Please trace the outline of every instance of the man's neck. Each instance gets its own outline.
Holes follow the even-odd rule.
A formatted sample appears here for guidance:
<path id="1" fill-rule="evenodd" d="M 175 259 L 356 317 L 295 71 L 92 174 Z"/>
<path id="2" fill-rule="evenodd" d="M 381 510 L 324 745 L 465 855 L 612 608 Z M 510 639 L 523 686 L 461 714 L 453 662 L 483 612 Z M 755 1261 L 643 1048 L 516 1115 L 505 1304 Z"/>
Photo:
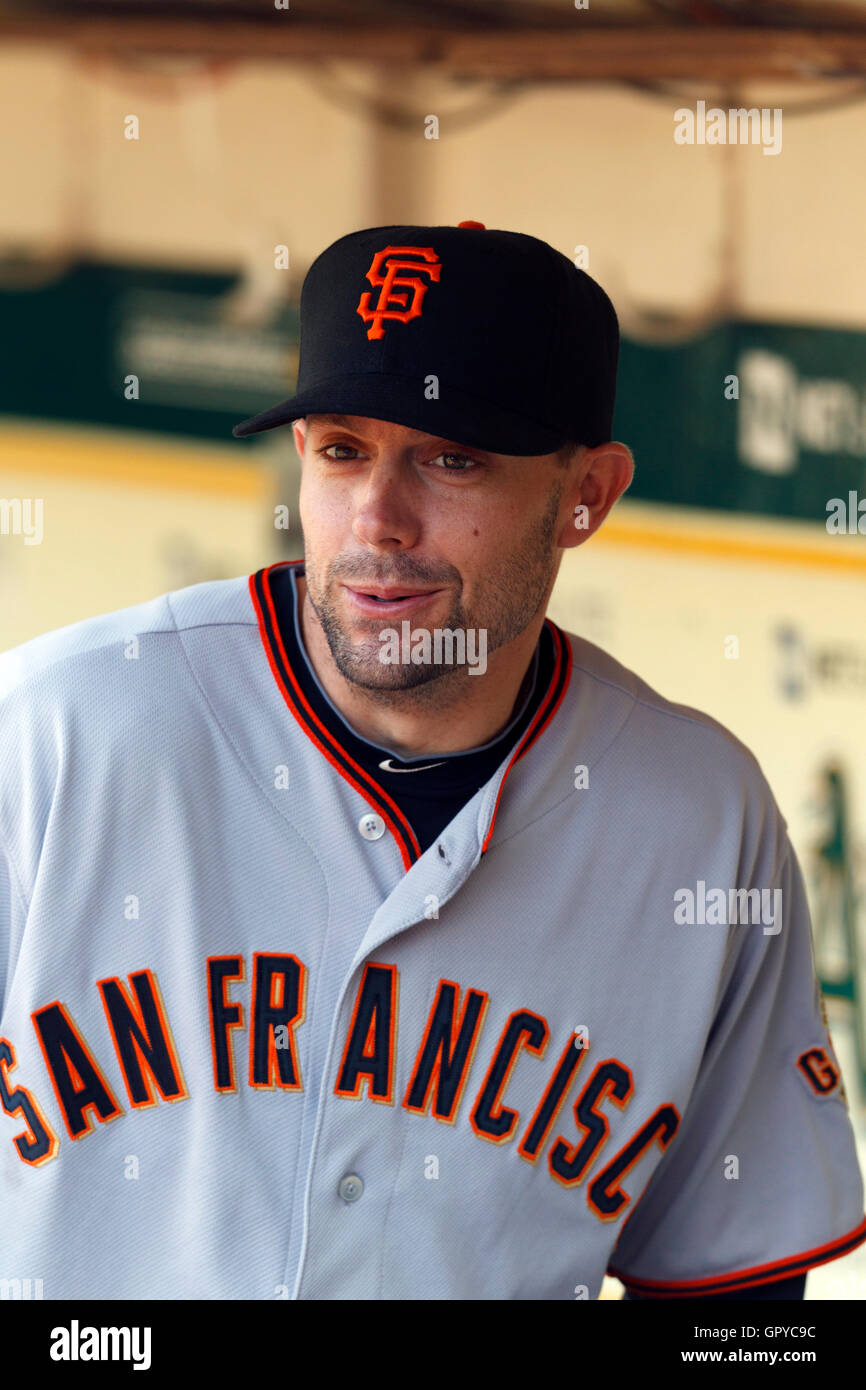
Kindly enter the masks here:
<path id="1" fill-rule="evenodd" d="M 525 685 L 544 620 L 543 611 L 517 639 L 489 654 L 485 673 L 473 676 L 464 665 L 436 680 L 409 690 L 368 690 L 347 680 L 337 668 L 324 633 L 308 597 L 304 576 L 297 575 L 300 629 L 306 652 L 320 684 L 341 715 L 362 738 L 388 746 L 407 759 L 425 754 L 458 752 L 487 743 L 506 727 L 527 694 Z"/>

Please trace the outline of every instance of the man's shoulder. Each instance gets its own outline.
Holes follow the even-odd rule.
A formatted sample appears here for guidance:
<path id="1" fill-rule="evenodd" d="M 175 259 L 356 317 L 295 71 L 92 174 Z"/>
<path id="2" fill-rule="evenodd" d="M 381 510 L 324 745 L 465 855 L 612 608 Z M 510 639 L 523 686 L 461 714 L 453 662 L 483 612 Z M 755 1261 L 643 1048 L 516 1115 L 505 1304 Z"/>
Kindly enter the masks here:
<path id="1" fill-rule="evenodd" d="M 120 650 L 129 656 L 144 638 L 177 635 L 192 627 L 255 623 L 255 615 L 249 599 L 247 575 L 231 579 L 208 581 L 159 595 L 149 600 L 78 621 L 30 639 L 0 655 L 0 701 L 39 690 L 60 692 L 68 684 L 80 690 L 90 685 L 98 690 L 105 654 Z"/>
<path id="2" fill-rule="evenodd" d="M 572 652 L 573 668 L 572 685 L 575 715 L 573 726 L 577 739 L 591 720 L 598 732 L 599 743 L 636 762 L 647 760 L 661 780 L 662 772 L 673 778 L 684 777 L 718 776 L 750 784 L 754 791 L 770 792 L 757 756 L 725 724 L 702 710 L 666 697 L 638 674 L 603 649 L 573 633 L 566 633 Z"/>

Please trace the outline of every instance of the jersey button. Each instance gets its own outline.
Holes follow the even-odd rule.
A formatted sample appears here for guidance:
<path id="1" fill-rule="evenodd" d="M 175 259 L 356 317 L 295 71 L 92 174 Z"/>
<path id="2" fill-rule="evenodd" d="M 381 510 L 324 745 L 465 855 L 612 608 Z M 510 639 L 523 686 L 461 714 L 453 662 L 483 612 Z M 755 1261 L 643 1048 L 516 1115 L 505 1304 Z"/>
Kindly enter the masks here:
<path id="1" fill-rule="evenodd" d="M 340 1182 L 338 1190 L 339 1194 L 343 1201 L 350 1203 L 359 1199 L 362 1194 L 364 1185 L 362 1179 L 356 1174 L 351 1174 L 343 1177 Z"/>
<path id="2" fill-rule="evenodd" d="M 372 841 L 380 839 L 384 834 L 386 829 L 385 824 L 382 818 L 375 814 L 369 813 L 362 816 L 358 824 L 359 831 L 364 838 Z"/>

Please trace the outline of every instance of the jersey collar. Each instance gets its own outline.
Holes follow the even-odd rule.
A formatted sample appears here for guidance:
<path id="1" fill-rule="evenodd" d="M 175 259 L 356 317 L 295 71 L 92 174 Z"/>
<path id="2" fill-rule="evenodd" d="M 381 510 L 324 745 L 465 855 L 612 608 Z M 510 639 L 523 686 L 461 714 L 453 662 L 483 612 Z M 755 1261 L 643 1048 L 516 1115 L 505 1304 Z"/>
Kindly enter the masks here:
<path id="1" fill-rule="evenodd" d="M 406 871 L 421 857 L 421 848 L 409 822 L 383 786 L 350 755 L 335 732 L 327 727 L 314 711 L 304 694 L 283 642 L 271 585 L 272 574 L 288 566 L 303 574 L 304 560 L 276 562 L 250 575 L 249 591 L 257 618 L 260 637 L 274 678 L 286 704 L 300 727 L 322 755 L 382 819 L 396 842 Z M 482 856 L 490 844 L 506 781 L 513 768 L 550 724 L 568 687 L 572 669 L 572 652 L 567 636 L 549 619 L 545 619 L 554 646 L 554 663 L 550 679 L 533 718 L 502 770 L 489 824 L 481 849 Z"/>

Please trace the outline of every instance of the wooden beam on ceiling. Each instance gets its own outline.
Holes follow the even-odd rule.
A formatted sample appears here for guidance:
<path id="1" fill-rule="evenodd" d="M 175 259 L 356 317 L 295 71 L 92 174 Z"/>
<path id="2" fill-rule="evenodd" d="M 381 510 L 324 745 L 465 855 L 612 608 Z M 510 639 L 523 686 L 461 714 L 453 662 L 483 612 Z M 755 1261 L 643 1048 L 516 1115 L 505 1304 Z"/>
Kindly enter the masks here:
<path id="1" fill-rule="evenodd" d="M 516 30 L 479 32 L 391 25 L 382 28 L 296 24 L 288 10 L 265 22 L 207 21 L 49 16 L 27 19 L 0 15 L 0 40 L 71 48 L 83 53 L 127 59 L 145 55 L 268 62 L 307 62 L 335 59 L 392 64 L 399 71 L 411 66 L 434 67 L 465 78 L 516 78 L 541 81 L 691 80 L 708 81 L 784 79 L 800 82 L 866 74 L 866 30 L 761 29 L 731 26 L 590 27 L 577 11 L 573 30 Z"/>

